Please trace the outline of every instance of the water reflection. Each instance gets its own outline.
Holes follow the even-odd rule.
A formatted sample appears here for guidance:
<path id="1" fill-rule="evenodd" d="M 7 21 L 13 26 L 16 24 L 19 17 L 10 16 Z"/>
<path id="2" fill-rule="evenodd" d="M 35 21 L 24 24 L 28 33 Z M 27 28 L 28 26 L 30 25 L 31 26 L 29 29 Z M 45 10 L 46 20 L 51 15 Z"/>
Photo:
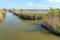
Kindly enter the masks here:
<path id="1" fill-rule="evenodd" d="M 36 29 L 41 29 L 41 26 L 38 24 L 36 23 L 40 22 L 36 20 L 36 21 L 31 20 L 33 21 L 26 20 L 22 20 L 8 12 L 7 11 L 6 17 L 3 23 L 2 28 L 2 40 L 60 40 L 60 37 L 55 36 L 45 32 L 39 32 L 41 31 L 37 32 L 36 31 L 34 32 L 27 32 L 25 31 L 29 30 L 27 31 L 32 30 L 32 31 Z M 0 32 L 1 32 L 1 31 L 0 30 Z"/>
<path id="2" fill-rule="evenodd" d="M 38 31 L 42 31 L 44 29 L 41 27 L 41 23 L 38 23 L 42 20 L 23 20 L 21 19 L 17 16 L 13 14 L 15 16 L 20 19 L 23 24 L 33 25 L 34 28 L 33 28 L 29 30 L 27 30 L 27 32 L 31 32 Z"/>
<path id="3" fill-rule="evenodd" d="M 22 20 L 22 23 L 29 24 L 35 24 L 39 22 L 41 20 Z"/>

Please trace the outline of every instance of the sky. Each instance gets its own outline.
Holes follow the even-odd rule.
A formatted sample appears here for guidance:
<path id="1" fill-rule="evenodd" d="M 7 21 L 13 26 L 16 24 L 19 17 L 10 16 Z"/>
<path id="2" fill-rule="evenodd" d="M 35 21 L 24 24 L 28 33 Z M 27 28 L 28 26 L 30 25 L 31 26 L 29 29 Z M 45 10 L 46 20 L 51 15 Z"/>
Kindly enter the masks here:
<path id="1" fill-rule="evenodd" d="M 4 8 L 8 9 L 12 8 L 19 9 L 49 9 L 49 7 L 56 8 L 60 8 L 60 0 L 0 0 L 0 9 Z"/>

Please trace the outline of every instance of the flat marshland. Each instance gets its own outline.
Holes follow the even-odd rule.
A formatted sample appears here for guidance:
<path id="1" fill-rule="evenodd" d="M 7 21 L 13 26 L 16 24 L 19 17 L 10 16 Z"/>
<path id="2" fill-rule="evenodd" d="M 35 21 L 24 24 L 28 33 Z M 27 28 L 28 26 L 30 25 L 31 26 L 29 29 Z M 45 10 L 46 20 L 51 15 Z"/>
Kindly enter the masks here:
<path id="1" fill-rule="evenodd" d="M 43 21 L 45 23 L 54 27 L 59 26 L 59 24 L 60 22 L 59 22 L 59 16 L 55 17 L 55 14 L 53 14 L 54 16 L 51 16 L 51 14 L 50 14 L 51 12 L 49 12 L 49 14 L 46 13 L 45 11 L 45 14 L 42 13 L 39 14 L 39 13 L 32 14 L 35 12 L 25 11 L 25 12 L 24 11 L 22 12 L 22 11 L 18 11 L 17 13 L 16 10 L 14 10 L 10 12 L 7 12 L 5 13 L 5 19 L 1 12 L 1 18 L 3 18 L 4 21 L 2 21 L 0 23 L 2 22 L 2 24 L 1 24 L 2 26 L 0 27 L 1 30 L 0 31 L 1 34 L 0 34 L 1 35 L 0 38 L 1 40 L 60 40 L 60 37 L 57 36 L 49 33 L 46 30 L 41 27 L 41 25 L 40 25 L 41 23 L 40 22 Z M 23 17 L 24 15 L 30 16 L 30 18 L 33 18 L 33 15 L 35 15 L 35 17 L 41 17 L 41 19 L 38 20 L 23 20 L 21 18 L 19 18 L 20 14 L 23 14 Z M 55 24 L 52 24 L 52 23 L 55 23 Z M 16 14 L 14 15 L 15 12 Z M 16 16 L 17 14 L 18 16 Z M 55 20 L 54 22 L 53 20 Z M 50 18 L 53 17 L 53 18 Z M 55 18 L 53 19 L 53 18 Z M 55 21 L 57 21 L 55 22 Z M 54 11 L 55 12 L 55 11 Z M 27 19 L 27 18 L 26 18 Z M 52 19 L 52 20 L 51 20 Z M 53 22 L 52 22 L 53 21 Z"/>

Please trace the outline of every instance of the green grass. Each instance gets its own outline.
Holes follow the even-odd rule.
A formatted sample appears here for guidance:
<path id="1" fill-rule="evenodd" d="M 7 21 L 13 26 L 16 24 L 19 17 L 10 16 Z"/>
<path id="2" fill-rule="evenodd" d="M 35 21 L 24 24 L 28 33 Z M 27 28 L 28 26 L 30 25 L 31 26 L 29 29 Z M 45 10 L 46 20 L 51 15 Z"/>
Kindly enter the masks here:
<path id="1" fill-rule="evenodd" d="M 35 14 L 35 16 L 42 18 L 43 18 L 43 14 Z"/>
<path id="2" fill-rule="evenodd" d="M 60 32 L 60 26 L 57 26 L 55 29 L 55 30 Z"/>

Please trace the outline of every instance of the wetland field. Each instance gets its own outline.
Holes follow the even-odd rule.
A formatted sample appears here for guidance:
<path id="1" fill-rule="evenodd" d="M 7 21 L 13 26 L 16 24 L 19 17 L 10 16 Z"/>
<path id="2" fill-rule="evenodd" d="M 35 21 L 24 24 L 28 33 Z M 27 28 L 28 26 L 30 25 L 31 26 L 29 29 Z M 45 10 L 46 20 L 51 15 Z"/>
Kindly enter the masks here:
<path id="1" fill-rule="evenodd" d="M 60 26 L 60 21 L 59 21 L 60 19 L 59 19 L 60 16 L 54 17 L 59 14 L 56 14 L 57 13 L 56 10 L 51 9 L 51 11 L 48 11 L 46 10 L 46 12 L 45 11 L 43 12 L 43 11 L 38 11 L 36 12 L 36 9 L 34 13 L 33 10 L 32 11 L 23 11 L 23 10 L 21 10 L 20 11 L 19 10 L 17 11 L 17 10 L 0 10 L 0 40 L 60 40 L 60 36 L 55 35 L 48 32 L 41 26 L 41 21 L 42 21 L 48 25 L 51 25 L 51 28 L 52 26 L 56 27 L 56 24 L 57 26 Z M 23 19 L 25 17 L 27 19 L 27 16 L 28 18 L 31 18 L 27 20 L 22 20 L 20 16 L 22 14 Z M 60 32 L 60 29 L 58 28 L 58 30 L 56 29 L 56 30 Z M 48 12 L 51 14 L 48 14 Z M 52 23 L 51 21 L 53 21 Z M 32 14 L 35 13 L 35 14 Z M 33 15 L 35 15 L 33 16 Z M 46 15 L 48 15 L 46 16 Z M 51 15 L 49 16 L 49 15 Z M 35 19 L 33 20 L 33 19 Z M 37 20 L 37 19 L 39 19 Z M 51 19 L 53 19 L 51 20 Z M 54 20 L 56 20 L 54 21 Z M 40 14 L 39 14 L 40 13 Z M 53 18 L 54 18 L 54 19 Z M 59 20 L 58 19 L 59 19 Z"/>

